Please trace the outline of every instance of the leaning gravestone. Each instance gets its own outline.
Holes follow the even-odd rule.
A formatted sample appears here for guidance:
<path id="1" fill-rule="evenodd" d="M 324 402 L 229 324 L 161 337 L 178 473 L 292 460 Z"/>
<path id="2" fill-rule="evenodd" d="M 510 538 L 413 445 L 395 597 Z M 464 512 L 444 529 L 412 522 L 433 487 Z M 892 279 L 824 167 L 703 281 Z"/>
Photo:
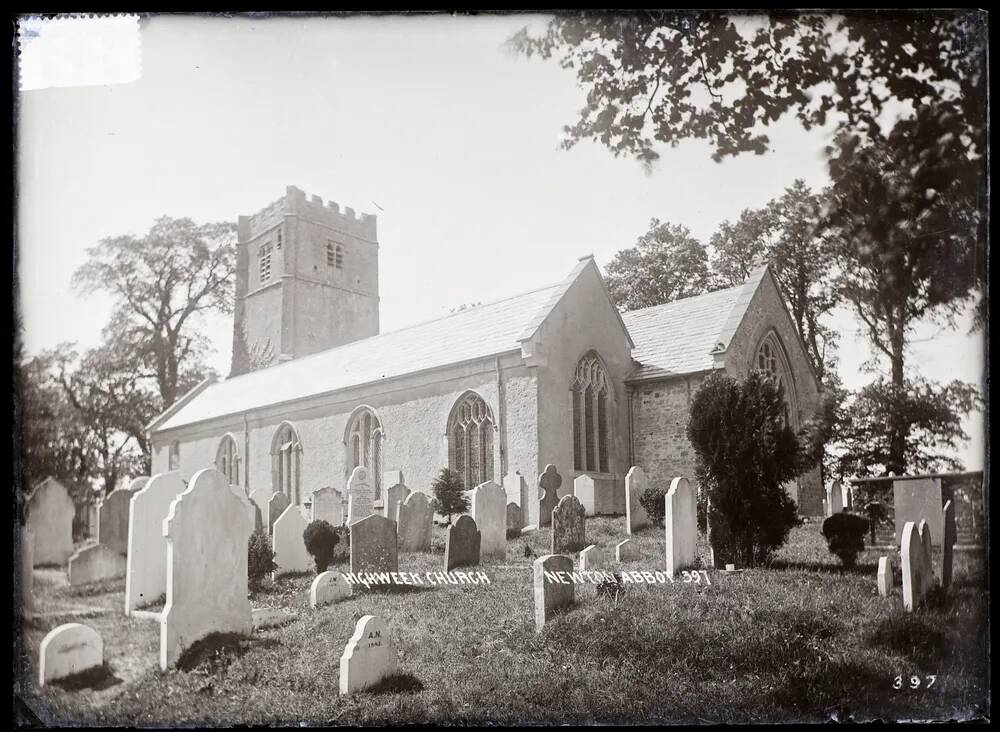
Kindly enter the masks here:
<path id="1" fill-rule="evenodd" d="M 640 503 L 640 499 L 648 486 L 645 474 L 641 467 L 633 465 L 628 472 L 625 479 L 626 503 L 626 533 L 631 534 L 650 524 L 647 513 Z"/>
<path id="2" fill-rule="evenodd" d="M 552 523 L 552 513 L 559 500 L 557 493 L 562 483 L 562 478 L 554 465 L 548 464 L 538 479 L 538 484 L 542 494 L 538 501 L 539 507 L 538 527 L 547 526 Z"/>
<path id="3" fill-rule="evenodd" d="M 353 471 L 349 479 L 347 488 L 348 492 L 348 524 L 351 528 L 358 521 L 374 513 L 374 489 L 369 470 L 363 466 L 357 466 Z"/>
<path id="4" fill-rule="evenodd" d="M 399 550 L 407 552 L 426 552 L 431 550 L 431 536 L 434 511 L 426 494 L 418 491 L 410 493 L 400 505 L 397 512 L 397 534 Z"/>
<path id="5" fill-rule="evenodd" d="M 386 491 L 385 497 L 383 503 L 383 516 L 396 522 L 397 518 L 398 507 L 410 493 L 409 489 L 401 483 L 397 483 L 391 485 Z"/>
<path id="6" fill-rule="evenodd" d="M 252 491 L 249 495 L 249 499 L 254 509 L 255 517 L 255 529 L 263 529 L 265 525 L 265 520 L 267 516 L 268 506 L 268 502 L 273 494 L 273 489 L 266 487 L 262 487 Z"/>
<path id="7" fill-rule="evenodd" d="M 68 623 L 59 626 L 50 631 L 41 642 L 39 657 L 39 685 L 44 686 L 50 681 L 68 677 L 99 667 L 103 666 L 103 641 L 98 632 L 89 626 L 78 623 Z"/>
<path id="8" fill-rule="evenodd" d="M 75 586 L 124 577 L 126 572 L 126 559 L 124 555 L 103 544 L 91 544 L 78 550 L 69 558 L 68 575 L 70 586 Z"/>
<path id="9" fill-rule="evenodd" d="M 606 568 L 606 557 L 603 549 L 595 545 L 590 545 L 581 551 L 579 557 L 580 567 L 580 571 L 597 571 Z"/>
<path id="10" fill-rule="evenodd" d="M 921 521 L 919 525 L 909 520 L 903 527 L 903 538 L 901 547 L 903 580 L 902 585 L 904 611 L 912 612 L 921 606 L 932 584 L 933 575 L 930 556 L 930 533 L 925 521 Z"/>
<path id="11" fill-rule="evenodd" d="M 894 580 L 892 570 L 892 563 L 890 557 L 886 556 L 881 556 L 878 565 L 877 578 L 879 596 L 886 597 L 892 592 Z"/>
<path id="12" fill-rule="evenodd" d="M 593 477 L 588 474 L 584 473 L 574 479 L 572 495 L 575 495 L 584 507 L 586 516 L 594 516 L 596 512 L 596 485 Z"/>
<path id="13" fill-rule="evenodd" d="M 668 577 L 673 577 L 676 572 L 693 564 L 696 557 L 697 519 L 696 496 L 687 479 L 682 477 L 673 478 L 665 498 L 665 509 L 664 522 L 666 538 L 666 568 Z"/>
<path id="14" fill-rule="evenodd" d="M 152 603 L 166 592 L 167 564 L 167 542 L 163 532 L 163 521 L 168 515 L 172 502 L 185 488 L 178 471 L 156 474 L 134 495 L 130 504 L 128 546 L 126 561 L 125 615 L 141 605 Z"/>
<path id="15" fill-rule="evenodd" d="M 506 496 L 502 489 L 494 482 L 488 481 L 473 489 L 470 502 L 471 507 L 470 514 L 480 531 L 481 537 L 481 543 L 480 550 L 481 556 L 493 556 L 502 558 L 506 557 Z"/>
<path id="16" fill-rule="evenodd" d="M 570 557 L 554 554 L 549 554 L 538 558 L 533 563 L 533 580 L 535 624 L 536 632 L 541 632 L 545 624 L 559 609 L 573 605 L 575 588 L 570 576 L 573 571 L 573 562 Z"/>
<path id="17" fill-rule="evenodd" d="M 506 535 L 508 539 L 515 538 L 520 535 L 523 528 L 523 516 L 521 508 L 517 503 L 509 502 L 506 508 Z"/>
<path id="18" fill-rule="evenodd" d="M 396 522 L 376 514 L 372 514 L 353 523 L 350 532 L 350 565 L 352 574 L 397 572 L 398 568 L 398 556 Z"/>
<path id="19" fill-rule="evenodd" d="M 616 544 L 615 551 L 616 561 L 620 563 L 628 561 L 633 561 L 639 558 L 639 552 L 637 542 L 632 539 L 627 539 Z"/>
<path id="20" fill-rule="evenodd" d="M 269 534 L 273 534 L 273 528 L 276 521 L 290 505 L 290 501 L 284 493 L 279 492 L 271 495 L 267 503 L 266 521 Z"/>
<path id="21" fill-rule="evenodd" d="M 371 615 L 366 615 L 359 620 L 352 636 L 346 646 L 340 660 L 340 669 L 339 690 L 341 695 L 347 695 L 373 686 L 384 679 L 398 672 L 398 655 L 389 637 L 389 633 L 382 619 Z"/>
<path id="22" fill-rule="evenodd" d="M 941 556 L 941 565 L 938 577 L 942 587 L 946 589 L 951 586 L 953 567 L 953 558 L 954 546 L 957 541 L 957 528 L 953 500 L 948 500 L 945 504 L 943 511 L 943 536 Z"/>
<path id="23" fill-rule="evenodd" d="M 163 524 L 163 532 L 167 540 L 167 599 L 160 623 L 160 665 L 163 671 L 174 665 L 183 652 L 194 643 L 213 633 L 248 634 L 252 628 L 252 615 L 248 597 L 248 541 L 253 529 L 249 502 L 242 490 L 230 487 L 226 478 L 214 468 L 196 472 L 186 490 L 175 499 Z"/>
<path id="24" fill-rule="evenodd" d="M 130 503 L 134 493 L 126 488 L 120 488 L 115 490 L 106 497 L 98 508 L 98 542 L 124 555 L 128 552 L 128 530 Z"/>
<path id="25" fill-rule="evenodd" d="M 307 525 L 297 505 L 289 505 L 274 523 L 272 540 L 274 553 L 274 561 L 278 568 L 274 572 L 272 576 L 276 577 L 281 574 L 305 572 L 309 571 L 314 562 L 305 547 L 303 533 Z"/>
<path id="26" fill-rule="evenodd" d="M 313 581 L 310 588 L 310 607 L 316 608 L 337 602 L 350 596 L 351 592 L 349 587 L 337 571 L 326 571 L 319 574 Z"/>
<path id="27" fill-rule="evenodd" d="M 346 517 L 344 509 L 344 498 L 340 491 L 330 485 L 317 490 L 312 493 L 311 508 L 311 521 L 325 520 L 332 526 L 336 528 L 344 525 Z"/>
<path id="28" fill-rule="evenodd" d="M 455 524 L 447 529 L 445 556 L 445 571 L 449 572 L 454 568 L 464 566 L 474 566 L 480 563 L 481 534 L 475 522 L 469 515 L 463 515 L 458 518 Z"/>
<path id="29" fill-rule="evenodd" d="M 72 526 L 76 508 L 65 487 L 53 478 L 49 477 L 36 487 L 28 498 L 26 526 L 34 538 L 34 566 L 65 563 L 73 552 Z"/>
<path id="30" fill-rule="evenodd" d="M 909 521 L 918 522 L 922 519 L 927 521 L 933 541 L 939 546 L 943 538 L 943 517 L 942 508 L 943 504 L 941 482 L 940 478 L 920 478 L 922 479 L 899 480 L 893 481 L 894 518 L 897 543 L 902 539 L 902 527 Z"/>
<path id="31" fill-rule="evenodd" d="M 562 498 L 552 512 L 552 540 L 551 545 L 553 554 L 578 551 L 586 547 L 585 514 L 584 507 L 574 495 L 567 495 Z"/>

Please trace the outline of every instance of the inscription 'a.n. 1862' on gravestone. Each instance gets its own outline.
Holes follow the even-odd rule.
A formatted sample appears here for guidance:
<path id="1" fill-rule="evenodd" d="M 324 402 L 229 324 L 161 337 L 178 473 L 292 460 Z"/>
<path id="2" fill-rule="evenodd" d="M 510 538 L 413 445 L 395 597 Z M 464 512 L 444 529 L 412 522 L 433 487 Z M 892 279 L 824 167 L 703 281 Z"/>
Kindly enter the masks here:
<path id="1" fill-rule="evenodd" d="M 374 685 L 398 671 L 398 655 L 390 639 L 388 631 L 382 619 L 371 615 L 366 615 L 359 620 L 352 636 L 346 646 L 340 660 L 340 670 L 339 689 L 341 696 L 361 691 Z"/>

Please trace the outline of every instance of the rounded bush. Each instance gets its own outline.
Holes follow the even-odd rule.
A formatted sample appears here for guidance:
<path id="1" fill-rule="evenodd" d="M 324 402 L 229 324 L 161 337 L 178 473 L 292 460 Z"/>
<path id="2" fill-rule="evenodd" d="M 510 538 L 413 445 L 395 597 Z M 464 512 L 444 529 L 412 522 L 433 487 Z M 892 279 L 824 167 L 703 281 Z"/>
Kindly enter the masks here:
<path id="1" fill-rule="evenodd" d="M 303 532 L 303 538 L 306 549 L 314 559 L 317 573 L 325 572 L 334 559 L 335 548 L 341 539 L 338 533 L 330 523 L 324 520 L 317 520 L 311 522 Z"/>
<path id="2" fill-rule="evenodd" d="M 670 485 L 649 485 L 639 498 L 639 502 L 650 520 L 656 526 L 662 526 L 665 515 L 665 497 Z"/>
<path id="3" fill-rule="evenodd" d="M 856 563 L 857 557 L 864 548 L 864 536 L 869 526 L 868 520 L 860 516 L 844 512 L 831 516 L 824 521 L 822 527 L 822 534 L 826 538 L 830 552 L 837 556 L 845 567 L 853 567 Z"/>

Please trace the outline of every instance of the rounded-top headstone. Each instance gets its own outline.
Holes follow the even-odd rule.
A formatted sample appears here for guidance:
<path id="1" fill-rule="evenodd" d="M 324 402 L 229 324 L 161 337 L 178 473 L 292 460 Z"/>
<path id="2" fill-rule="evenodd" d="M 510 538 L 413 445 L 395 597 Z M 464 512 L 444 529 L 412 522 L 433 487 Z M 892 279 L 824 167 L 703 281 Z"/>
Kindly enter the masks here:
<path id="1" fill-rule="evenodd" d="M 390 639 L 388 631 L 382 619 L 371 615 L 366 615 L 359 620 L 352 635 L 345 648 L 340 660 L 340 671 L 339 688 L 340 694 L 345 695 L 363 690 L 396 673 L 398 669 L 398 655 Z"/>
<path id="2" fill-rule="evenodd" d="M 50 681 L 74 675 L 103 665 L 103 641 L 98 632 L 89 626 L 78 623 L 68 623 L 56 627 L 45 636 L 41 643 L 39 657 L 39 685 L 44 686 Z"/>

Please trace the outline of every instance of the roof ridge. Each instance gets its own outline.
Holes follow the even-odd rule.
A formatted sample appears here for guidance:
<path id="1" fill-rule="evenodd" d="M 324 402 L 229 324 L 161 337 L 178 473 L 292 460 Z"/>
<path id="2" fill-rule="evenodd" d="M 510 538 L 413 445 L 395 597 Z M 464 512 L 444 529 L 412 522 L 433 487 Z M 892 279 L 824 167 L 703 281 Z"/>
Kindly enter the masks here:
<path id="1" fill-rule="evenodd" d="M 621 312 L 623 317 L 676 305 L 683 302 L 687 302 L 712 295 L 740 290 L 746 285 L 746 281 L 737 285 L 688 296 L 655 305 Z"/>

